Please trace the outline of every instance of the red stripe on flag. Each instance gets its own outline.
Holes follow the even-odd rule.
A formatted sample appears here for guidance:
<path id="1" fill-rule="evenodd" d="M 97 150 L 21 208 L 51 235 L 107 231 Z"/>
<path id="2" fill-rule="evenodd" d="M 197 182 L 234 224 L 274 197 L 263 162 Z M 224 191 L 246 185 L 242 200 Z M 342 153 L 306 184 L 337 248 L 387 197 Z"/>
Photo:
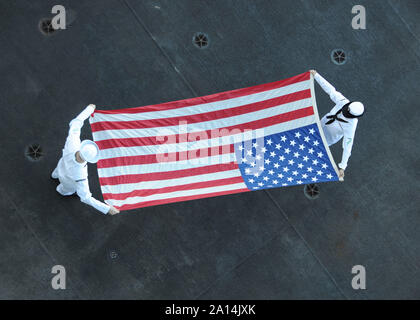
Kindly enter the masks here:
<path id="1" fill-rule="evenodd" d="M 147 201 L 142 203 L 133 204 L 129 204 L 121 206 L 116 206 L 114 207 L 122 211 L 151 206 L 169 203 L 198 199 L 218 196 L 237 193 L 246 192 L 251 190 L 245 188 L 243 189 L 239 189 L 212 193 L 189 196 L 186 196 L 173 198 L 158 200 Z"/>
<path id="2" fill-rule="evenodd" d="M 103 196 L 104 200 L 124 200 L 130 197 L 143 197 L 152 195 L 156 194 L 160 194 L 174 192 L 178 191 L 189 190 L 227 185 L 239 183 L 243 183 L 244 181 L 241 175 L 237 177 L 216 180 L 199 182 L 181 185 L 168 187 L 164 187 L 159 189 L 149 189 L 135 190 L 131 192 L 125 193 L 116 194 L 108 193 L 104 193 Z"/>
<path id="3" fill-rule="evenodd" d="M 229 99 L 266 91 L 289 85 L 310 79 L 310 71 L 306 72 L 287 79 L 251 87 L 227 91 L 215 94 L 170 102 L 160 104 L 114 110 L 96 110 L 95 113 L 110 114 L 132 113 L 149 112 L 168 110 L 208 103 Z"/>
<path id="4" fill-rule="evenodd" d="M 144 120 L 122 121 L 104 121 L 96 122 L 91 124 L 92 132 L 95 132 L 107 130 L 115 130 L 138 129 L 161 127 L 176 126 L 180 124 L 180 122 L 192 123 L 196 123 L 226 118 L 262 110 L 312 97 L 310 89 L 300 91 L 282 96 L 253 103 L 236 107 L 203 113 L 167 118 Z"/>
<path id="5" fill-rule="evenodd" d="M 97 168 L 107 168 L 119 166 L 125 166 L 145 164 L 160 163 L 164 164 L 176 161 L 193 159 L 232 153 L 234 152 L 234 144 L 218 146 L 215 147 L 190 150 L 186 151 L 169 153 L 132 156 L 118 157 L 106 159 L 99 160 L 97 164 Z M 162 157 L 166 157 L 169 161 L 162 161 L 158 159 L 165 159 Z"/>
<path id="6" fill-rule="evenodd" d="M 220 135 L 213 136 L 219 131 L 223 129 L 229 131 L 222 136 L 227 136 L 238 133 L 234 131 L 254 130 L 289 121 L 309 116 L 314 114 L 313 107 L 308 107 L 288 112 L 278 115 L 250 122 L 223 128 L 190 133 L 187 135 L 194 137 L 192 142 L 197 140 L 194 138 L 205 136 L 208 138 L 213 138 L 220 137 Z M 101 150 L 105 149 L 123 147 L 131 147 L 166 144 L 170 141 L 172 143 L 186 142 L 189 139 L 186 139 L 186 133 L 180 134 L 165 136 L 143 137 L 133 138 L 111 139 L 95 141 Z M 183 141 L 179 140 L 183 139 Z"/>
<path id="7" fill-rule="evenodd" d="M 232 163 L 219 164 L 180 170 L 148 173 L 142 174 L 131 174 L 109 177 L 103 177 L 99 179 L 101 186 L 108 185 L 116 185 L 121 184 L 136 183 L 144 181 L 148 181 L 163 180 L 179 178 L 203 174 L 212 173 L 231 170 L 238 169 L 238 164 L 234 162 L 230 162 Z"/>

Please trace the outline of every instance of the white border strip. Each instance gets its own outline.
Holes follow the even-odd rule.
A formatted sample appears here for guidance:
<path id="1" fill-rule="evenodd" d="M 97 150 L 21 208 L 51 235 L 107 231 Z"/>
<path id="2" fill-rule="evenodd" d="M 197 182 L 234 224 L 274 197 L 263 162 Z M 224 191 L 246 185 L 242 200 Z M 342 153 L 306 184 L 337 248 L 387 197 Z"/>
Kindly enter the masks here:
<path id="1" fill-rule="evenodd" d="M 316 99 L 314 87 L 314 79 L 312 74 L 310 72 L 310 85 L 311 95 L 313 106 L 315 117 L 315 121 L 318 127 L 322 141 L 326 150 L 329 159 L 332 164 L 337 176 L 339 176 L 339 173 L 338 168 L 331 153 L 323 132 L 320 120 L 316 102 Z"/>

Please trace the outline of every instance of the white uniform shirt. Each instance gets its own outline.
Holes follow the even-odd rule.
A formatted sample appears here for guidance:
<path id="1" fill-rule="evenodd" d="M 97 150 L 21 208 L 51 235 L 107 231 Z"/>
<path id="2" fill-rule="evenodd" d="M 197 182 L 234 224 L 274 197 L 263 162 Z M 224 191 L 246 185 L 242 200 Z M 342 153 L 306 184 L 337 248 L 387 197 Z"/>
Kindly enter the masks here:
<path id="1" fill-rule="evenodd" d="M 330 97 L 330 98 L 335 104 L 331 111 L 324 116 L 321 120 L 321 122 L 326 141 L 329 146 L 338 142 L 343 137 L 342 147 L 343 147 L 342 161 L 337 165 L 342 169 L 346 169 L 349 157 L 350 157 L 358 120 L 357 118 L 347 118 L 340 114 L 339 113 L 339 118 L 347 121 L 347 123 L 336 120 L 333 123 L 326 125 L 327 120 L 326 116 L 335 115 L 349 100 L 346 98 L 321 76 L 317 72 L 314 78 L 322 88 Z"/>
<path id="2" fill-rule="evenodd" d="M 81 143 L 80 138 L 81 129 L 85 120 L 93 113 L 94 108 L 89 106 L 74 119 L 69 124 L 70 127 L 68 136 L 63 150 L 62 151 L 63 156 L 59 161 L 56 171 L 62 187 L 60 192 L 64 195 L 69 195 L 76 192 L 82 202 L 92 206 L 98 210 L 105 214 L 109 211 L 110 206 L 93 198 L 89 189 L 88 178 L 87 162 L 82 163 L 76 162 L 75 153 L 80 150 Z"/>

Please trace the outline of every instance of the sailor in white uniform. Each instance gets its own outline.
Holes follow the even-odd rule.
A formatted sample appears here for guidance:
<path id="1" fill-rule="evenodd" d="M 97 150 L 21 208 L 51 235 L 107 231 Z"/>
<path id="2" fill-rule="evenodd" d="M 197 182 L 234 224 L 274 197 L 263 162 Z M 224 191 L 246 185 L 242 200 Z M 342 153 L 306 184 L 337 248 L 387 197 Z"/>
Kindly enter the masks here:
<path id="1" fill-rule="evenodd" d="M 56 188 L 57 192 L 64 196 L 72 195 L 76 192 L 82 202 L 92 206 L 104 214 L 108 213 L 112 215 L 119 213 L 119 210 L 109 205 L 94 199 L 89 189 L 87 163 L 96 163 L 99 158 L 99 149 L 95 142 L 88 140 L 80 141 L 80 137 L 81 129 L 85 120 L 95 111 L 95 105 L 91 104 L 69 123 L 70 129 L 62 154 L 57 166 L 50 176 L 54 179 L 59 179 L 60 183 Z"/>
<path id="2" fill-rule="evenodd" d="M 358 121 L 358 118 L 362 116 L 364 112 L 364 105 L 360 102 L 354 101 L 350 101 L 339 92 L 318 73 L 314 70 L 310 71 L 314 78 L 335 104 L 331 111 L 324 116 L 321 120 L 322 127 L 328 146 L 333 145 L 343 138 L 342 146 L 343 148 L 342 161 L 338 164 L 339 170 L 339 177 L 342 182 L 344 178 L 344 170 L 346 169 L 349 157 L 350 157 Z"/>

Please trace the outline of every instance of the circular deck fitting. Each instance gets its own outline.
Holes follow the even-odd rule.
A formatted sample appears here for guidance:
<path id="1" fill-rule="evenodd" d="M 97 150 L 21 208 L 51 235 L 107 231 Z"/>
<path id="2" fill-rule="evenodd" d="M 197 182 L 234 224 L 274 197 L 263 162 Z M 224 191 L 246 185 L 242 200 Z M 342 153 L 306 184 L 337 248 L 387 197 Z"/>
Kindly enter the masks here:
<path id="1" fill-rule="evenodd" d="M 344 50 L 342 49 L 334 49 L 331 53 L 331 61 L 338 65 L 342 65 L 346 63 L 347 59 L 347 56 Z"/>
<path id="2" fill-rule="evenodd" d="M 46 35 L 48 36 L 52 34 L 56 31 L 53 27 L 52 24 L 52 20 L 49 18 L 43 18 L 39 23 L 39 28 L 42 34 Z"/>
<path id="3" fill-rule="evenodd" d="M 26 147 L 25 154 L 28 159 L 32 161 L 38 161 L 43 156 L 43 152 L 41 146 L 38 144 L 32 144 Z"/>
<path id="4" fill-rule="evenodd" d="M 193 44 L 198 48 L 202 49 L 206 48 L 209 44 L 209 38 L 207 34 L 200 32 L 198 32 L 194 34 L 193 39 Z"/>
<path id="5" fill-rule="evenodd" d="M 110 251 L 109 255 L 112 260 L 114 260 L 118 258 L 118 253 L 115 251 Z"/>
<path id="6" fill-rule="evenodd" d="M 307 198 L 312 200 L 318 198 L 320 193 L 320 189 L 318 185 L 319 184 L 306 184 L 304 188 L 304 193 Z"/>

